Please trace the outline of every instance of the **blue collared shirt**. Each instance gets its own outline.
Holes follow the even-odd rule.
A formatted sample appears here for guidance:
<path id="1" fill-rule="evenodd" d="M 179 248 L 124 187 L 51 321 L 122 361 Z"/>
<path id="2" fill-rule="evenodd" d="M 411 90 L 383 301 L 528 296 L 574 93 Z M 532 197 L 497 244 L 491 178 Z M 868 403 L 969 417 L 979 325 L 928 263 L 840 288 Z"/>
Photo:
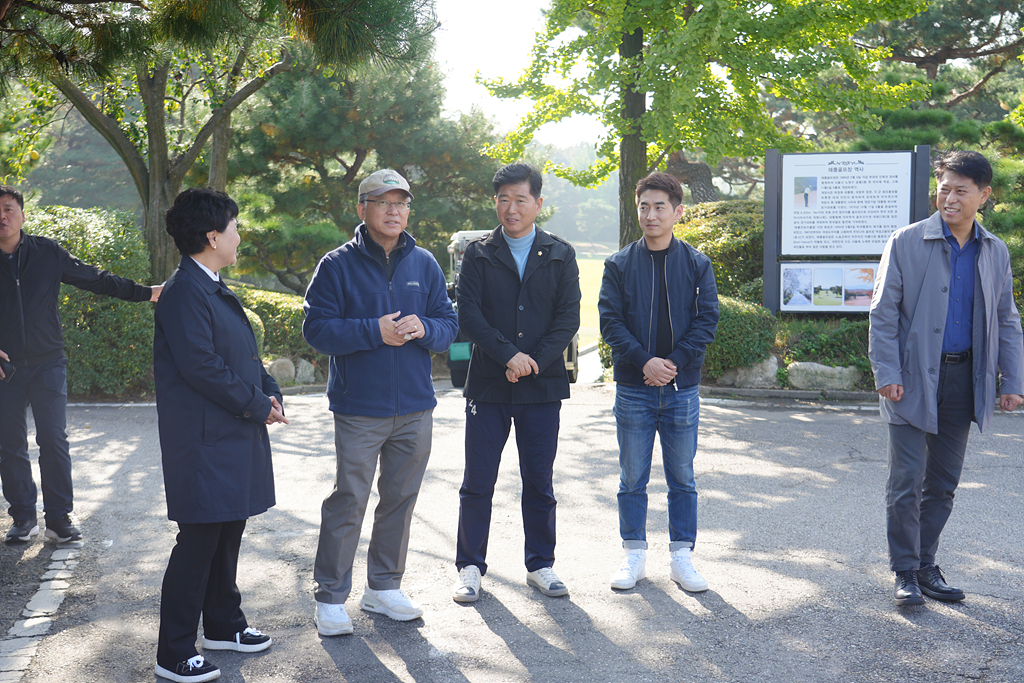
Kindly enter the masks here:
<path id="1" fill-rule="evenodd" d="M 973 227 L 972 234 L 962 248 L 943 220 L 943 234 L 950 247 L 951 276 L 949 290 L 949 300 L 943 338 L 942 353 L 959 353 L 972 348 L 972 335 L 976 264 L 978 251 L 978 230 L 976 221 Z"/>

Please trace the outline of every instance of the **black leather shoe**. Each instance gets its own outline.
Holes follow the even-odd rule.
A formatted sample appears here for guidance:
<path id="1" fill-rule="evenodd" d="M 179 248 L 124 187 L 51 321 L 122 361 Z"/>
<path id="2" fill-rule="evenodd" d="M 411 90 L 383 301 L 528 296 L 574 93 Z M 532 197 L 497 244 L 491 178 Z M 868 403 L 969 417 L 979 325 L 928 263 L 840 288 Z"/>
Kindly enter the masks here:
<path id="1" fill-rule="evenodd" d="M 917 571 L 913 570 L 896 572 L 895 586 L 894 591 L 894 601 L 897 606 L 912 605 L 920 605 L 924 604 L 924 599 L 918 584 Z"/>
<path id="2" fill-rule="evenodd" d="M 921 567 L 917 573 L 917 577 L 921 592 L 936 600 L 953 602 L 965 600 L 965 593 L 959 588 L 952 587 L 947 584 L 939 567 L 933 564 Z"/>

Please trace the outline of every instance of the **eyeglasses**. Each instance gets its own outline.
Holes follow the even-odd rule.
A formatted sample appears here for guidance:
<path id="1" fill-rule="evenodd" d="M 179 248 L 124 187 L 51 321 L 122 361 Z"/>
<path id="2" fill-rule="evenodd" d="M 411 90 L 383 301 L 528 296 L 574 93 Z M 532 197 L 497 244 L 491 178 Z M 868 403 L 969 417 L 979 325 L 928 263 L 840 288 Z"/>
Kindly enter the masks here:
<path id="1" fill-rule="evenodd" d="M 411 201 L 397 201 L 375 200 L 370 199 L 366 200 L 366 204 L 376 204 L 381 209 L 386 211 L 395 208 L 400 211 L 405 211 L 411 209 Z"/>

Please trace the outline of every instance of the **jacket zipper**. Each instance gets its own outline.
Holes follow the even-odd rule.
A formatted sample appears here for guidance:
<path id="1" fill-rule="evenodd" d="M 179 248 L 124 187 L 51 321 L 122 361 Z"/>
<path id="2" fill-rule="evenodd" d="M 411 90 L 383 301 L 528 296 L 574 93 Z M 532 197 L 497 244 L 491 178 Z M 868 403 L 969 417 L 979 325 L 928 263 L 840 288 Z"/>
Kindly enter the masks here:
<path id="1" fill-rule="evenodd" d="M 650 256 L 652 268 L 652 285 L 650 309 L 651 310 L 650 315 L 648 335 L 648 343 L 647 352 L 651 354 L 651 348 L 653 329 L 653 319 L 655 314 L 654 309 L 655 290 L 656 280 L 656 268 L 653 255 Z"/>

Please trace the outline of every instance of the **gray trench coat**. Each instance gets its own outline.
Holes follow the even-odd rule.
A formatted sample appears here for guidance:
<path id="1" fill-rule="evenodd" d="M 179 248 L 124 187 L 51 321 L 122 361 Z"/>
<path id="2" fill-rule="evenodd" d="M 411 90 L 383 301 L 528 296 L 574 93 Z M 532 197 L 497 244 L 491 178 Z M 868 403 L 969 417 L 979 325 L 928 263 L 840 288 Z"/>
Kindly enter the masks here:
<path id="1" fill-rule="evenodd" d="M 875 281 L 870 313 L 869 353 L 877 389 L 892 384 L 903 384 L 904 394 L 899 403 L 881 397 L 880 413 L 891 424 L 910 424 L 928 433 L 937 433 L 937 395 L 942 343 L 947 312 L 951 272 L 949 246 L 944 237 L 940 214 L 936 212 L 929 218 L 896 231 L 887 242 Z M 1009 252 L 1005 243 L 979 225 L 979 246 L 976 267 L 973 334 L 974 420 L 982 431 L 988 426 L 994 409 L 997 371 L 1003 374 L 999 393 L 1024 395 L 1024 340 L 1019 312 L 1014 304 Z"/>

